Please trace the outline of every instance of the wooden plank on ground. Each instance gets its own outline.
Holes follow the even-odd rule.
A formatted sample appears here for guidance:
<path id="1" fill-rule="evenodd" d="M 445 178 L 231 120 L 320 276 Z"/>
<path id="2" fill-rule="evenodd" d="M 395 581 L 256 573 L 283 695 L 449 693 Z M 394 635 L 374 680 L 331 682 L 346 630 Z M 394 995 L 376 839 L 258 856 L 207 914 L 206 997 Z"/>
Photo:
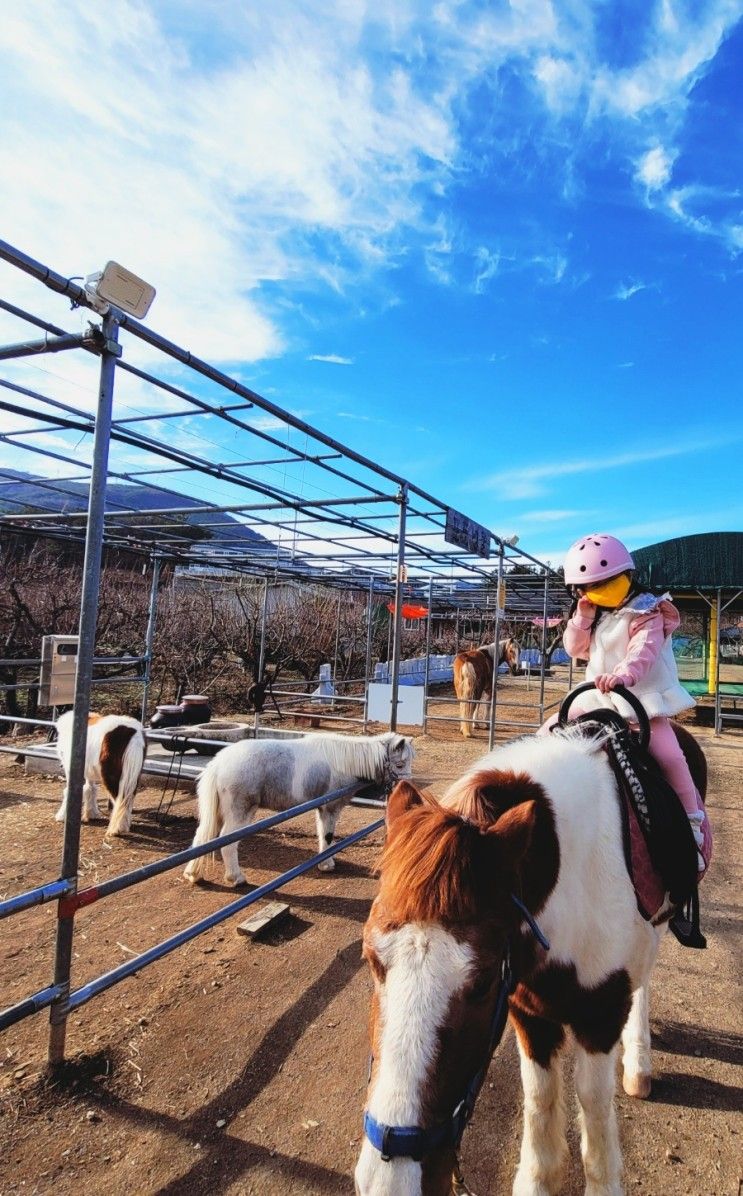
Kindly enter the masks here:
<path id="1" fill-rule="evenodd" d="M 238 933 L 253 939 L 268 928 L 276 925 L 288 916 L 290 909 L 288 904 L 276 901 L 267 903 L 252 913 L 246 920 L 238 924 L 236 928 Z"/>

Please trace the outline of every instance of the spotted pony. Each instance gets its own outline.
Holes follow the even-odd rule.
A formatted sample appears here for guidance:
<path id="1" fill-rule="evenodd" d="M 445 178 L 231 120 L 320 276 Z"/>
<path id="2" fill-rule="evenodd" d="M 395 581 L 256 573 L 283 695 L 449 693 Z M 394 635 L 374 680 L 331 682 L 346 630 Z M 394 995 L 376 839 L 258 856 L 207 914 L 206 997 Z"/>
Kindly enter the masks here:
<path id="1" fill-rule="evenodd" d="M 364 1140 L 355 1172 L 356 1196 L 449 1196 L 464 1119 L 461 1112 L 487 1067 L 499 1005 L 504 999 L 504 960 L 513 976 L 505 991 L 519 1049 L 524 1096 L 524 1121 L 520 1160 L 513 1185 L 513 1196 L 551 1196 L 559 1192 L 567 1153 L 562 1061 L 572 1049 L 587 1196 L 621 1196 L 622 1162 L 614 1108 L 616 1058 L 621 1043 L 624 1090 L 632 1096 L 647 1097 L 651 1082 L 648 988 L 661 930 L 641 916 L 625 862 L 616 781 L 600 742 L 571 729 L 545 737 L 527 737 L 493 751 L 450 788 L 440 803 L 405 781 L 396 787 L 388 804 L 388 838 L 381 862 L 380 887 L 364 932 L 364 953 L 374 979 L 371 1019 L 372 1058 Z"/>

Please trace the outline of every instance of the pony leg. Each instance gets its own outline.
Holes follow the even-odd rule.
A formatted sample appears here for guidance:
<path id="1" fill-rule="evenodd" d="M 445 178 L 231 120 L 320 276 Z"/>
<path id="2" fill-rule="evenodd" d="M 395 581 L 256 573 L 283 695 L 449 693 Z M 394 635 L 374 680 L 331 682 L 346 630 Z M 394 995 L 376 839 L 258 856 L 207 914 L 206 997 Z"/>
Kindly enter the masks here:
<path id="1" fill-rule="evenodd" d="M 623 1087 L 626 1094 L 639 1099 L 646 1099 L 650 1096 L 652 1083 L 651 1043 L 649 1020 L 649 982 L 646 982 L 633 993 L 631 1010 L 622 1034 Z"/>
<path id="2" fill-rule="evenodd" d="M 340 813 L 341 805 L 334 803 L 328 805 L 315 810 L 318 841 L 318 851 L 321 852 L 333 843 L 336 824 Z M 329 872 L 335 870 L 336 865 L 334 856 L 318 863 L 318 871 Z"/>
<path id="3" fill-rule="evenodd" d="M 128 795 L 120 793 L 115 800 L 106 833 L 109 836 L 122 836 L 128 833 L 131 826 L 132 815 L 133 793 Z"/>
<path id="4" fill-rule="evenodd" d="M 474 723 L 475 704 L 465 699 L 461 699 L 459 703 L 460 721 L 460 728 L 462 736 L 466 738 L 471 737 L 472 731 L 470 723 Z"/>
<path id="5" fill-rule="evenodd" d="M 248 884 L 248 878 L 239 865 L 239 841 L 220 848 L 225 870 L 224 877 L 225 883 L 237 886 Z M 225 819 L 219 832 L 220 835 L 226 835 L 247 825 L 253 821 L 258 811 L 258 807 L 252 807 L 242 816 L 238 813 L 230 812 L 226 814 Z"/>
<path id="6" fill-rule="evenodd" d="M 576 1043 L 575 1080 L 579 1103 L 579 1117 L 581 1129 L 581 1149 L 586 1179 L 585 1196 L 622 1196 L 623 1190 L 621 1180 L 622 1161 L 614 1106 L 615 1078 L 617 1047 L 606 1053 L 598 1052 L 590 1053 Z"/>
<path id="7" fill-rule="evenodd" d="M 63 797 L 60 806 L 55 815 L 55 821 L 62 822 L 65 820 L 68 797 L 68 787 L 66 785 L 63 791 Z"/>
<path id="8" fill-rule="evenodd" d="M 479 724 L 482 727 L 486 729 L 489 727 L 490 717 L 490 697 L 481 697 L 478 708 L 480 713 Z"/>
<path id="9" fill-rule="evenodd" d="M 88 822 L 102 817 L 97 801 L 97 786 L 93 783 L 86 781 L 83 788 L 83 807 L 82 822 Z"/>
<path id="10" fill-rule="evenodd" d="M 554 1052 L 548 1066 L 543 1067 L 525 1053 L 519 1036 L 520 1069 L 524 1094 L 524 1123 L 520 1159 L 513 1186 L 513 1196 L 553 1196 L 560 1191 L 562 1174 L 568 1151 L 565 1130 L 566 1121 L 564 1105 L 561 1057 L 558 1051 Z"/>

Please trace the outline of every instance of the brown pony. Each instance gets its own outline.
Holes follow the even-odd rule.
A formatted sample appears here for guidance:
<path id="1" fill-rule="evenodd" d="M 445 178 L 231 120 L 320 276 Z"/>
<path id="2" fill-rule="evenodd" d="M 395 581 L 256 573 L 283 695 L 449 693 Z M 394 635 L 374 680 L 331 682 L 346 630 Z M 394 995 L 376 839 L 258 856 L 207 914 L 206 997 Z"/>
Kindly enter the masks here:
<path id="1" fill-rule="evenodd" d="M 461 732 L 464 737 L 469 737 L 475 728 L 478 705 L 482 704 L 485 709 L 485 726 L 489 720 L 489 712 L 493 681 L 495 642 L 478 648 L 457 653 L 454 660 L 454 689 L 460 704 Z M 518 672 L 519 656 L 519 646 L 516 640 L 510 637 L 499 641 L 497 666 L 506 662 L 514 675 Z"/>

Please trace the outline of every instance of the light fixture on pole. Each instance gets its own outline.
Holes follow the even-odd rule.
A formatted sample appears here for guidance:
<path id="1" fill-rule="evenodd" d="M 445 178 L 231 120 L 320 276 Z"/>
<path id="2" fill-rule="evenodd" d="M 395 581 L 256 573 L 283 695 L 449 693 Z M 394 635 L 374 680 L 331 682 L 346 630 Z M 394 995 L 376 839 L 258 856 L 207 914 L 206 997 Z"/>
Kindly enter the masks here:
<path id="1" fill-rule="evenodd" d="M 141 320 L 148 312 L 156 293 L 155 288 L 115 261 L 109 261 L 103 269 L 87 276 L 85 282 L 85 289 L 92 305 L 99 314 L 106 315 L 111 305 Z"/>

